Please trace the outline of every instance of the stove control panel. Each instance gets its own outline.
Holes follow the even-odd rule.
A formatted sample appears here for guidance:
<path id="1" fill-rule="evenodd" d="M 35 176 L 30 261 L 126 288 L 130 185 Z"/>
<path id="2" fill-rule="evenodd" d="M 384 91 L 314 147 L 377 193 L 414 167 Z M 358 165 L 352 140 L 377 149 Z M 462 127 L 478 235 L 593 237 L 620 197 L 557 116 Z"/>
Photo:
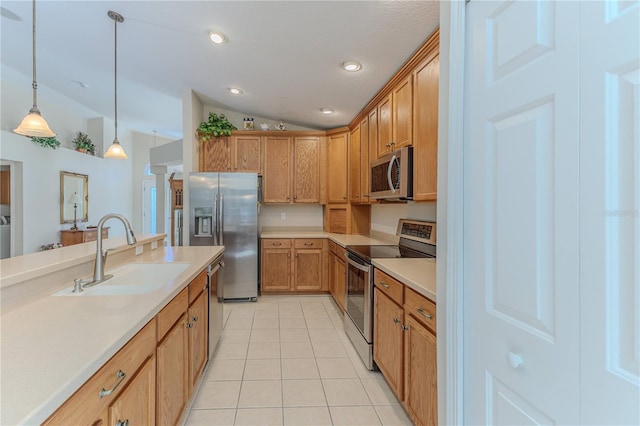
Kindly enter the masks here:
<path id="1" fill-rule="evenodd" d="M 399 219 L 396 235 L 400 237 L 433 245 L 436 245 L 436 223 L 419 221 L 406 219 Z"/>

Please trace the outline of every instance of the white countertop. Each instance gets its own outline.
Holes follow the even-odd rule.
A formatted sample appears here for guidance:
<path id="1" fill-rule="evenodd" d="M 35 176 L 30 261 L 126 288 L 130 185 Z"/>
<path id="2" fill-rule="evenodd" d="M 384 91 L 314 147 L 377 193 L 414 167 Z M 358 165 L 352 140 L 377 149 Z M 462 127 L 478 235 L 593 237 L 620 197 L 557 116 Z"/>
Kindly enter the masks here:
<path id="1" fill-rule="evenodd" d="M 35 301 L 2 314 L 1 319 L 2 350 L 0 369 L 2 376 L 0 425 L 39 424 L 52 413 L 105 363 L 200 272 L 212 261 L 223 252 L 223 247 L 210 247 L 160 247 L 132 258 L 132 262 L 182 262 L 191 263 L 189 267 L 159 290 L 140 295 L 85 297 L 86 295 L 59 297 L 46 295 Z M 63 249 L 52 250 L 62 263 L 72 262 L 70 258 L 79 255 L 82 260 L 84 251 L 80 248 L 63 255 Z M 51 293 L 71 284 L 63 283 L 51 288 Z"/>
<path id="2" fill-rule="evenodd" d="M 372 259 L 372 264 L 386 273 L 402 282 L 406 285 L 436 303 L 436 260 L 431 258 L 395 258 L 393 259 Z"/>
<path id="3" fill-rule="evenodd" d="M 342 234 L 330 233 L 319 231 L 293 231 L 281 230 L 279 231 L 272 231 L 262 232 L 260 235 L 261 238 L 327 238 L 344 247 L 348 245 L 381 245 L 390 244 L 390 243 L 364 235 L 350 234 Z"/>

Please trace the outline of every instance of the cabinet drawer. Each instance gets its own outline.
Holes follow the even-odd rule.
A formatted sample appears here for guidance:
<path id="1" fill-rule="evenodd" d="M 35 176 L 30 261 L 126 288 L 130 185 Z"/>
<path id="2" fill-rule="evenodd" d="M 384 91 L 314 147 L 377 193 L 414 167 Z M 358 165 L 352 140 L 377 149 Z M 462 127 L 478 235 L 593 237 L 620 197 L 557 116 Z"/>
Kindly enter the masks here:
<path id="1" fill-rule="evenodd" d="M 411 315 L 428 328 L 434 333 L 436 333 L 436 305 L 430 300 L 409 288 L 406 288 L 405 295 L 405 302 L 404 307 L 406 313 Z"/>
<path id="2" fill-rule="evenodd" d="M 336 254 L 337 254 L 337 247 L 338 245 L 334 242 L 330 240 L 328 240 L 328 247 L 330 252 Z"/>
<path id="3" fill-rule="evenodd" d="M 375 269 L 374 276 L 374 283 L 377 288 L 388 296 L 394 301 L 402 306 L 403 300 L 403 293 L 404 285 L 395 279 L 378 269 Z"/>
<path id="4" fill-rule="evenodd" d="M 97 230 L 88 230 L 83 232 L 83 241 L 86 242 L 96 241 L 97 239 Z"/>
<path id="5" fill-rule="evenodd" d="M 188 309 L 188 288 L 186 288 L 180 293 L 159 312 L 157 316 L 157 341 L 160 342 L 168 331 L 170 330 L 175 323 Z"/>
<path id="6" fill-rule="evenodd" d="M 311 249 L 312 248 L 318 249 L 322 249 L 323 245 L 323 239 L 295 239 L 294 242 L 294 246 L 296 249 L 305 248 Z"/>
<path id="7" fill-rule="evenodd" d="M 262 246 L 265 248 L 290 248 L 291 246 L 291 240 L 287 239 L 262 239 Z"/>
<path id="8" fill-rule="evenodd" d="M 188 302 L 190 306 L 197 298 L 201 292 L 205 290 L 207 283 L 207 272 L 205 268 L 196 278 L 194 278 L 191 282 L 188 287 Z"/>
<path id="9" fill-rule="evenodd" d="M 129 383 L 146 360 L 154 355 L 156 344 L 156 320 L 154 318 L 84 384 L 57 410 L 42 424 L 47 425 L 92 424 L 103 418 L 106 408 L 114 402 L 122 391 L 127 388 Z M 99 396 L 109 390 L 114 390 L 110 394 Z"/>

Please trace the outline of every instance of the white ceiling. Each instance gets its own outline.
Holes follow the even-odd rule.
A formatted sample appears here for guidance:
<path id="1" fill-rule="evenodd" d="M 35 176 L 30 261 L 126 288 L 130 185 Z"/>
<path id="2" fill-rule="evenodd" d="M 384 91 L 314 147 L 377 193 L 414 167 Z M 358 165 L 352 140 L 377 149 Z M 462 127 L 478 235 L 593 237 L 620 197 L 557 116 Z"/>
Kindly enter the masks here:
<path id="1" fill-rule="evenodd" d="M 41 1 L 37 3 L 38 83 L 53 88 L 104 116 L 114 117 L 114 23 L 107 15 L 108 10 L 119 12 L 126 20 L 118 26 L 118 118 L 120 123 L 139 131 L 177 137 L 182 136 L 182 94 L 185 89 L 192 88 L 206 104 L 312 128 L 325 129 L 347 124 L 439 25 L 439 6 L 437 1 L 197 1 Z M 1 24 L 1 62 L 27 75 L 31 76 L 31 0 L 3 1 Z M 208 32 L 215 29 L 226 33 L 229 43 L 214 46 L 207 38 Z M 348 59 L 363 63 L 363 71 L 348 74 L 338 66 Z M 233 96 L 226 89 L 235 85 L 245 92 L 240 96 Z M 319 111 L 323 106 L 335 109 L 335 115 L 327 116 Z M 15 100 L 25 104 L 25 112 L 30 105 L 30 99 Z M 78 82 L 86 83 L 90 86 L 84 89 Z"/>

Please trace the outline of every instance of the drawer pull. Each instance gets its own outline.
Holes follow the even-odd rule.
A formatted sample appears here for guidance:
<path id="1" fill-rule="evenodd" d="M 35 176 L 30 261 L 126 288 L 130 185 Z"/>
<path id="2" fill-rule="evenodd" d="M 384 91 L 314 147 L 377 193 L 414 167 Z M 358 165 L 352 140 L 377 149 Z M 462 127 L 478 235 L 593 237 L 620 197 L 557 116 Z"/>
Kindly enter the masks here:
<path id="1" fill-rule="evenodd" d="M 433 318 L 432 314 L 424 313 L 426 312 L 422 309 L 424 308 L 418 308 L 417 310 L 419 314 L 423 316 L 424 318 L 429 319 L 433 319 Z"/>
<path id="2" fill-rule="evenodd" d="M 397 324 L 398 322 L 399 324 L 400 320 L 399 318 L 395 318 L 394 317 L 393 322 Z"/>
<path id="3" fill-rule="evenodd" d="M 127 418 L 125 421 L 120 421 L 119 419 L 116 423 L 116 426 L 127 426 L 129 425 L 128 420 Z"/>
<path id="4" fill-rule="evenodd" d="M 314 243 L 310 242 L 305 242 L 304 245 L 307 246 L 313 246 Z"/>
<path id="5" fill-rule="evenodd" d="M 381 281 L 380 284 L 382 286 L 385 288 L 389 289 L 391 287 L 383 281 Z"/>
<path id="6" fill-rule="evenodd" d="M 271 244 L 274 246 L 280 246 L 283 244 L 280 242 L 275 242 Z"/>
<path id="7" fill-rule="evenodd" d="M 111 390 L 106 390 L 103 388 L 100 392 L 98 397 L 102 398 L 109 395 L 113 393 L 126 377 L 126 375 L 122 370 L 118 370 L 117 375 L 116 373 L 116 378 L 119 379 L 116 384 L 115 384 Z"/>

